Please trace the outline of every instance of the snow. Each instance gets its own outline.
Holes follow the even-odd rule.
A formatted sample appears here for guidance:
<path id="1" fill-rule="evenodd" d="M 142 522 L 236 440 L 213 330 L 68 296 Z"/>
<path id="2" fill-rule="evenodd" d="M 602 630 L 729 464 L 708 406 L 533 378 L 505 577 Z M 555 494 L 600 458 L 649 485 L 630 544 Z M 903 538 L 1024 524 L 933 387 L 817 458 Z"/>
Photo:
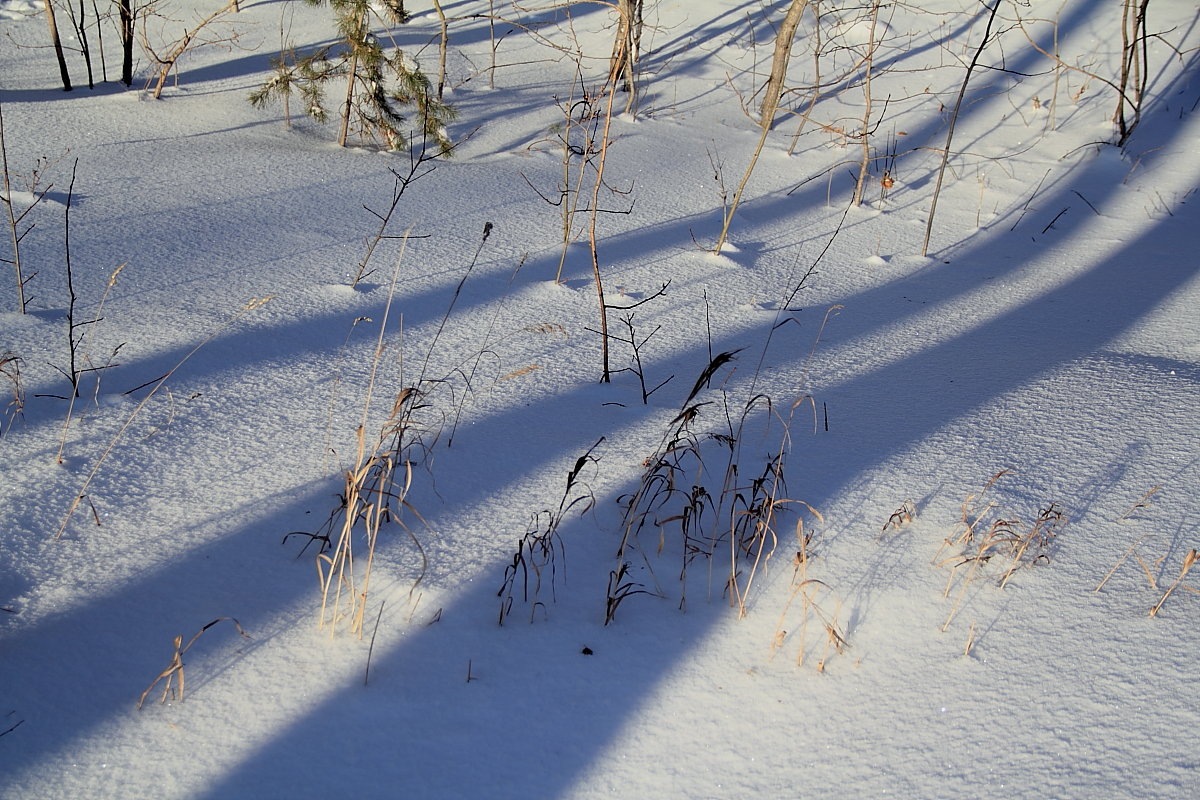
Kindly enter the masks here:
<path id="1" fill-rule="evenodd" d="M 793 149 L 798 119 L 780 112 L 719 255 L 709 251 L 759 137 L 754 115 L 783 4 L 734 10 L 717 1 L 647 3 L 639 103 L 631 116 L 618 95 L 607 156 L 597 239 L 616 373 L 602 384 L 596 289 L 583 212 L 556 284 L 562 237 L 560 187 L 562 100 L 579 95 L 570 47 L 583 47 L 588 88 L 598 87 L 612 47 L 612 12 L 596 3 L 536 11 L 497 2 L 498 67 L 490 88 L 487 2 L 450 3 L 449 93 L 457 152 L 407 188 L 361 283 L 351 286 L 409 155 L 333 146 L 334 128 L 245 101 L 268 76 L 282 26 L 300 49 L 330 40 L 328 9 L 250 2 L 229 19 L 240 41 L 191 50 L 157 102 L 141 89 L 153 68 L 141 54 L 133 88 L 84 81 L 80 54 L 66 54 L 78 86 L 63 94 L 39 4 L 0 0 L 0 100 L 14 214 L 26 211 L 21 251 L 29 313 L 19 314 L 11 269 L 0 292 L 0 798 L 516 797 L 1195 797 L 1200 783 L 1196 573 L 1149 615 L 1200 543 L 1200 263 L 1195 256 L 1200 122 L 1192 3 L 1152 4 L 1151 73 L 1142 120 L 1123 149 L 1114 146 L 1112 89 L 1052 64 L 1010 29 L 971 79 L 925 256 L 921 251 L 950 110 L 983 26 L 977 5 L 948 0 L 887 9 L 876 54 L 874 148 L 893 151 L 895 185 L 883 196 L 876 165 L 861 208 L 849 208 L 860 154 L 861 73 L 827 86 Z M 422 386 L 405 523 L 384 526 L 372 565 L 363 636 L 323 627 L 315 542 L 303 545 L 337 510 L 365 406 L 370 447 L 401 389 Z M 681 570 L 680 495 L 653 510 L 623 559 L 630 593 L 604 624 L 627 502 L 666 447 L 684 409 L 698 403 L 695 448 L 678 490 L 702 484 L 712 498 L 695 535 L 716 548 Z M 733 433 L 742 492 L 782 447 L 786 454 L 776 545 L 765 565 L 738 560 L 745 615 L 728 602 L 730 501 L 720 502 Z M 1109 76 L 1119 60 L 1119 7 L 1069 0 L 1058 17 L 1063 62 Z M 1023 530 L 1055 508 L 1067 522 L 1001 586 L 1010 557 L 971 562 L 972 546 L 953 546 L 966 518 Z M 829 45 L 824 81 L 853 66 L 871 31 L 860 4 L 822 4 Z M 518 571 L 503 626 L 501 591 L 518 545 L 570 501 L 536 592 Z M 437 63 L 438 16 L 419 8 L 395 38 L 427 70 Z M 69 234 L 81 395 L 71 404 L 65 232 Z M 788 86 L 812 85 L 811 15 L 795 45 Z M 174 648 L 211 623 L 184 654 L 184 694 L 159 702 Z M 688 397 L 714 356 L 737 354 Z M 209 11 L 181 0 L 170 11 L 183 20 Z M 811 96 L 798 90 L 782 106 L 807 111 Z M 849 646 L 830 648 L 827 621 Z"/>

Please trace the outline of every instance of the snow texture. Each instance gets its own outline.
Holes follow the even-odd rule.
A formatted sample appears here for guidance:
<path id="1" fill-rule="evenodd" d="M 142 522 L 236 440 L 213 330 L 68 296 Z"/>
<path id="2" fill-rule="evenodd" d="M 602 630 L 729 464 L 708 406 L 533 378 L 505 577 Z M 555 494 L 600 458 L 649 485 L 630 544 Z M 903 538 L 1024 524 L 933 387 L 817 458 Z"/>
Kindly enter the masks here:
<path id="1" fill-rule="evenodd" d="M 594 174 L 585 170 L 562 273 L 563 120 L 603 109 L 614 12 L 603 4 L 450 3 L 447 91 L 457 152 L 406 188 L 360 281 L 354 281 L 410 155 L 334 145 L 334 128 L 245 99 L 269 77 L 280 35 L 303 52 L 335 36 L 328 8 L 249 1 L 228 20 L 239 42 L 188 51 L 158 102 L 141 90 L 155 66 L 140 52 L 132 89 L 114 82 L 115 34 L 104 28 L 107 71 L 90 90 L 66 11 L 58 15 L 76 88 L 63 93 L 40 4 L 0 0 L 0 107 L 28 309 L 20 314 L 11 266 L 0 284 L 0 798 L 451 798 L 850 797 L 1193 798 L 1200 794 L 1200 571 L 1190 574 L 1150 616 L 1200 543 L 1200 202 L 1200 88 L 1193 3 L 1150 3 L 1150 67 L 1140 122 L 1123 149 L 1114 146 L 1112 87 L 1120 59 L 1120 4 L 1068 0 L 1056 14 L 1060 71 L 1014 25 L 1027 6 L 1007 3 L 958 116 L 927 255 L 921 248 L 952 109 L 985 23 L 980 4 L 946 0 L 884 8 L 876 32 L 869 179 L 861 208 L 849 206 L 862 153 L 863 55 L 870 33 L 862 4 L 823 4 L 800 25 L 781 111 L 746 186 L 721 254 L 709 252 L 760 136 L 755 116 L 783 3 L 647 2 L 635 109 L 616 94 L 599 206 L 595 245 L 609 311 L 612 381 L 602 384 L 597 296 L 587 232 Z M 412 480 L 376 545 L 360 636 L 320 621 L 319 542 L 309 541 L 340 508 L 361 425 L 369 448 L 406 387 L 422 392 L 404 414 Z M 393 37 L 424 70 L 437 69 L 438 17 L 423 8 Z M 738 552 L 730 536 L 756 502 L 776 509 L 770 530 Z M 184 695 L 163 692 L 176 647 L 215 620 L 183 654 Z M 158 37 L 211 11 L 172 0 Z M 625 510 L 644 485 L 643 525 L 623 543 Z M 1054 48 L 1052 21 L 1025 23 L 1040 48 Z M 361 592 L 367 543 L 355 529 L 356 587 Z M 653 465 L 681 458 L 670 493 Z M 81 392 L 69 403 L 72 336 Z M 814 41 L 826 42 L 815 105 Z M 1038 531 L 1018 553 L 1003 544 Z"/>

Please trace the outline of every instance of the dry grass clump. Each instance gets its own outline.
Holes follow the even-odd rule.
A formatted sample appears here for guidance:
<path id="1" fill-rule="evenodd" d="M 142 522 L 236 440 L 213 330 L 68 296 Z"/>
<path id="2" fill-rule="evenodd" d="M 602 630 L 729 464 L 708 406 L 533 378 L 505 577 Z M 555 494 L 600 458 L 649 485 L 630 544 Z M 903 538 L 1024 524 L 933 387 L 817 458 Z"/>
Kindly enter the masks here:
<path id="1" fill-rule="evenodd" d="M 988 577 L 997 579 L 999 588 L 1004 588 L 1019 569 L 1050 560 L 1050 552 L 1058 533 L 1068 520 L 1056 503 L 1051 503 L 1040 509 L 1030 523 L 1017 517 L 1000 515 L 987 522 L 998 505 L 995 501 L 982 502 L 984 497 L 1000 479 L 1012 473 L 1008 468 L 993 475 L 978 495 L 969 495 L 963 503 L 959 529 L 955 535 L 946 539 L 934 559 L 934 564 L 950 570 L 943 596 L 949 597 L 957 585 L 958 589 L 951 609 L 942 627 L 943 631 L 947 630 L 960 609 L 968 589 L 978 579 Z M 941 557 L 949 549 L 950 555 Z"/>
<path id="2" fill-rule="evenodd" d="M 881 538 L 890 531 L 897 531 L 913 522 L 916 518 L 917 514 L 917 510 L 915 504 L 911 501 L 905 500 L 889 517 L 882 527 L 880 534 Z"/>
<path id="3" fill-rule="evenodd" d="M 830 658 L 842 654 L 850 648 L 845 627 L 839 620 L 841 616 L 841 601 L 826 582 L 808 577 L 808 569 L 813 557 L 813 533 L 805 530 L 802 517 L 796 524 L 797 551 L 795 555 L 791 591 L 777 623 L 771 649 L 773 655 L 781 649 L 789 639 L 798 643 L 797 666 L 804 666 L 810 654 L 810 622 L 817 622 L 821 652 L 815 666 L 818 672 L 824 672 Z M 799 599 L 799 617 L 790 631 L 785 628 L 797 604 Z M 818 520 L 824 521 L 814 510 Z"/>
<path id="4" fill-rule="evenodd" d="M 521 579 L 522 601 L 530 605 L 530 622 L 534 621 L 537 610 L 546 606 L 540 598 L 544 577 L 549 587 L 552 601 L 556 599 L 556 585 L 560 564 L 565 577 L 565 548 L 558 529 L 568 513 L 577 508 L 582 515 L 595 505 L 595 497 L 591 490 L 581 479 L 585 468 L 599 462 L 594 452 L 604 439 L 602 437 L 578 458 L 568 474 L 564 490 L 556 509 L 544 509 L 533 516 L 524 535 L 518 542 L 517 549 L 510 564 L 506 566 L 502 584 L 496 595 L 500 597 L 499 624 L 503 624 L 512 610 L 518 574 Z"/>
<path id="5" fill-rule="evenodd" d="M 309 540 L 302 552 L 313 542 L 320 542 L 316 560 L 321 597 L 318 627 L 328 627 L 331 637 L 342 622 L 348 621 L 352 633 L 363 638 L 364 618 L 379 535 L 388 522 L 397 522 L 408 535 L 420 554 L 423 566 L 413 588 L 424 577 L 427 561 L 421 543 L 402 519 L 405 509 L 420 520 L 420 515 L 406 499 L 412 484 L 414 467 L 428 451 L 417 416 L 426 408 L 423 375 L 416 386 L 406 386 L 394 395 L 389 411 L 375 435 L 369 438 L 370 418 L 381 365 L 386 348 L 385 337 L 404 252 L 402 246 L 380 324 L 363 401 L 361 419 L 355 430 L 354 462 L 343 471 L 339 501 L 324 524 L 316 532 L 294 531 L 284 535 L 284 543 L 292 536 L 307 536 Z M 362 552 L 356 555 L 356 533 L 361 533 Z"/>
<path id="6" fill-rule="evenodd" d="M 319 545 L 316 562 L 321 594 L 319 625 L 334 634 L 344 621 L 360 640 L 364 635 L 364 620 L 379 537 L 389 523 L 396 523 L 410 539 L 422 563 L 411 589 L 415 590 L 426 574 L 428 562 L 423 546 L 405 519 L 405 513 L 423 523 L 423 517 L 408 499 L 417 467 L 428 463 L 435 443 L 449 423 L 450 414 L 436 411 L 430 396 L 440 387 L 452 391 L 449 378 L 429 378 L 431 357 L 494 226 L 489 222 L 484 226 L 478 249 L 456 287 L 447 308 L 434 333 L 417 378 L 394 394 L 389 410 L 373 436 L 369 434 L 380 370 L 387 347 L 386 334 L 400 275 L 408 233 L 403 238 L 381 320 L 364 395 L 360 421 L 355 430 L 354 460 L 343 472 L 339 501 L 324 524 L 316 532 L 294 531 L 284 535 L 285 542 L 292 536 L 309 537 L 304 549 L 316 541 Z"/>
<path id="7" fill-rule="evenodd" d="M 424 523 L 422 516 L 408 499 L 417 467 L 428 464 L 436 442 L 448 427 L 452 441 L 464 400 L 450 400 L 448 412 L 436 410 L 432 396 L 440 389 L 454 394 L 452 376 L 457 375 L 469 390 L 480 361 L 489 347 L 490 326 L 481 351 L 452 369 L 450 377 L 430 377 L 430 362 L 494 226 L 486 221 L 476 251 L 457 285 L 430 342 L 415 380 L 400 379 L 401 389 L 393 395 L 389 410 L 375 429 L 371 419 L 388 341 L 386 337 L 411 229 L 399 237 L 388 234 L 386 229 L 406 188 L 433 168 L 422 170 L 422 164 L 433 158 L 423 150 L 411 157 L 408 175 L 392 170 L 396 180 L 390 205 L 384 213 L 372 212 L 381 222 L 356 270 L 355 284 L 374 272 L 370 264 L 380 242 L 398 237 L 400 242 L 362 400 L 360 421 L 355 429 L 354 461 L 343 470 L 338 502 L 324 523 L 315 531 L 291 531 L 282 538 L 285 543 L 293 536 L 308 537 L 302 553 L 313 543 L 319 543 L 316 561 L 321 597 L 318 625 L 334 635 L 343 622 L 361 640 L 364 636 L 364 621 L 379 538 L 389 523 L 395 523 L 408 536 L 422 563 L 409 594 L 419 586 L 429 567 L 424 547 L 405 519 L 406 514 Z M 501 380 L 515 378 L 540 368 L 536 363 L 502 376 Z M 358 317 L 352 324 L 374 322 L 370 317 Z"/>
<path id="8" fill-rule="evenodd" d="M 414 584 L 419 584 L 428 565 L 423 547 L 404 519 L 404 511 L 420 520 L 421 516 L 407 499 L 413 481 L 414 467 L 428 451 L 417 417 L 425 407 L 423 392 L 408 386 L 395 396 L 389 413 L 376 435 L 369 440 L 367 434 L 367 407 L 370 403 L 370 390 L 364 405 L 364 417 L 355 431 L 356 448 L 354 463 L 343 472 L 339 502 L 321 528 L 315 532 L 293 531 L 284 536 L 285 543 L 291 536 L 308 536 L 305 548 L 314 541 L 320 543 L 316 559 L 321 597 L 319 627 L 328 627 L 332 636 L 341 623 L 348 621 L 352 633 L 362 639 L 365 613 L 376 549 L 380 535 L 388 523 L 396 523 L 406 532 L 421 557 L 422 569 Z M 356 539 L 362 540 L 356 556 Z"/>
<path id="9" fill-rule="evenodd" d="M 740 616 L 745 616 L 752 583 L 774 553 L 779 541 L 776 529 L 787 509 L 794 506 L 799 513 L 807 512 L 823 522 L 820 512 L 804 501 L 789 497 L 785 479 L 785 462 L 791 442 L 790 428 L 794 413 L 805 404 L 816 407 L 810 396 L 802 397 L 793 404 L 786 419 L 778 414 L 769 397 L 760 394 L 746 404 L 737 424 L 729 426 L 729 434 L 714 437 L 728 448 L 720 520 L 728 524 L 730 567 L 728 587 L 731 604 L 736 604 Z M 750 464 L 763 463 L 761 470 L 746 482 L 741 477 L 743 463 L 742 442 L 746 439 L 752 414 L 762 414 L 768 427 L 774 422 L 780 427 L 775 446 L 763 455 L 760 462 L 750 459 Z M 797 537 L 802 539 L 803 517 L 797 521 Z M 747 566 L 739 570 L 739 562 Z"/>
<path id="10" fill-rule="evenodd" d="M 798 505 L 817 515 L 807 503 L 789 497 L 785 477 L 785 462 L 791 442 L 789 431 L 792 413 L 810 398 L 795 402 L 786 418 L 767 395 L 757 394 L 737 410 L 730 406 L 728 395 L 723 393 L 723 421 L 719 428 L 705 427 L 702 416 L 715 404 L 698 399 L 723 368 L 735 361 L 737 350 L 716 354 L 699 376 L 654 453 L 645 459 L 643 472 L 636 490 L 618 499 L 624 510 L 617 566 L 610 574 L 606 619 L 610 623 L 622 601 L 633 594 L 666 595 L 653 567 L 666 552 L 678 560 L 681 610 L 687 607 L 688 570 L 698 558 L 708 562 L 710 590 L 719 552 L 727 555 L 727 569 L 722 580 L 723 591 L 742 616 L 746 614 L 752 585 L 778 548 L 777 527 L 786 508 Z M 631 556 L 638 553 L 656 587 L 651 592 L 630 578 Z M 772 442 L 764 453 L 748 456 L 746 449 L 749 439 Z M 652 529 L 655 534 L 650 543 L 643 542 L 643 536 Z"/>
<path id="11" fill-rule="evenodd" d="M 322 596 L 320 626 L 328 626 L 332 636 L 341 621 L 349 620 L 352 633 L 362 638 L 365 612 L 375 554 L 380 532 L 388 522 L 397 522 L 409 536 L 423 559 L 422 577 L 426 567 L 425 554 L 419 540 L 404 521 L 402 514 L 405 509 L 420 520 L 420 515 L 406 499 L 412 484 L 415 452 L 425 450 L 413 417 L 422 407 L 420 391 L 408 386 L 396 395 L 391 410 L 369 450 L 364 425 L 356 429 L 356 457 L 353 466 L 345 471 L 341 506 L 334 511 L 336 539 L 331 542 L 331 553 L 318 553 L 317 564 Z M 355 573 L 355 529 L 361 529 L 365 545 L 365 565 L 359 578 Z"/>

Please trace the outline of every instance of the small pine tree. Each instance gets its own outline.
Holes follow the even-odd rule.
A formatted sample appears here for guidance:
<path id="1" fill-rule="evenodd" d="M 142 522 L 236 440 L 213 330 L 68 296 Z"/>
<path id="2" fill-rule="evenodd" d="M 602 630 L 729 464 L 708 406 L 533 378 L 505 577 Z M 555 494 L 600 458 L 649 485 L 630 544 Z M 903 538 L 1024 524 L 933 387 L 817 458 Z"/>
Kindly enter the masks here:
<path id="1" fill-rule="evenodd" d="M 441 155 L 448 155 L 453 148 L 445 125 L 456 116 L 454 109 L 437 98 L 428 79 L 415 61 L 397 47 L 388 54 L 379 39 L 371 30 L 371 22 L 379 15 L 371 0 L 305 0 L 313 5 L 329 5 L 335 16 L 340 41 L 301 57 L 290 47 L 271 62 L 274 70 L 272 77 L 250 95 L 250 102 L 257 108 L 274 101 L 283 102 L 286 120 L 290 123 L 289 99 L 294 91 L 299 93 L 307 115 L 324 124 L 329 118 L 325 100 L 325 88 L 332 79 L 346 76 L 346 94 L 339 118 L 338 144 L 345 147 L 352 130 L 363 143 L 369 142 L 393 150 L 405 149 L 409 143 L 405 133 L 406 121 L 402 108 L 412 106 L 419 117 L 422 133 L 427 141 L 435 142 Z M 384 0 L 382 5 L 387 15 L 386 23 L 402 24 L 409 19 L 401 0 Z"/>

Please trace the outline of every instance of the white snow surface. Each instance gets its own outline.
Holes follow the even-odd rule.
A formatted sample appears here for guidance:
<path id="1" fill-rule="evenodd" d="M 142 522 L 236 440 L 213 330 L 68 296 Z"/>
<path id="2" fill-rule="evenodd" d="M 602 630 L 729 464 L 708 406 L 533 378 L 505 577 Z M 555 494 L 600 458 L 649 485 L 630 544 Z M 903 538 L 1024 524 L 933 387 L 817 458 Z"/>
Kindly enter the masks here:
<path id="1" fill-rule="evenodd" d="M 984 4 L 939 0 L 882 11 L 872 69 L 871 170 L 862 206 L 850 205 L 863 147 L 865 4 L 822 2 L 823 89 L 813 105 L 815 16 L 805 13 L 781 106 L 719 255 L 709 252 L 760 137 L 755 117 L 785 3 L 646 2 L 636 109 L 618 92 L 605 162 L 595 242 L 609 313 L 612 380 L 603 384 L 596 286 L 586 228 L 594 173 L 588 173 L 559 283 L 561 241 L 562 109 L 581 95 L 574 49 L 599 109 L 615 19 L 604 4 L 449 3 L 447 97 L 459 114 L 448 130 L 458 149 L 404 191 L 358 286 L 351 286 L 410 154 L 334 146 L 335 127 L 247 103 L 285 38 L 304 51 L 336 35 L 328 8 L 250 1 L 224 22 L 239 38 L 188 51 L 157 102 L 141 89 L 156 71 L 141 52 L 132 89 L 115 82 L 115 34 L 105 29 L 107 70 L 89 90 L 77 40 L 59 14 L 75 89 L 63 93 L 40 4 L 0 0 L 0 112 L 28 308 L 20 314 L 11 264 L 0 287 L 0 798 L 568 798 L 865 797 L 1192 798 L 1200 796 L 1200 567 L 1158 604 L 1200 545 L 1200 150 L 1200 36 L 1193 2 L 1150 3 L 1150 65 L 1140 122 L 1123 147 L 1114 146 L 1115 90 L 1080 70 L 1117 79 L 1121 4 L 1068 0 L 1057 13 L 1060 71 L 1014 25 L 1030 9 L 1006 2 L 958 116 L 927 255 L 920 253 L 954 102 L 987 20 Z M 318 545 L 302 546 L 339 509 L 363 411 L 370 446 L 406 386 L 424 393 L 407 423 L 413 466 L 399 520 L 385 523 L 375 547 L 360 636 L 321 620 Z M 679 472 L 622 551 L 624 509 L 687 407 L 703 463 Z M 782 452 L 773 523 L 762 548 L 731 554 L 731 526 L 746 521 L 752 485 Z M 391 33 L 424 70 L 437 70 L 438 15 L 415 3 L 413 21 Z M 981 544 L 1027 533 L 1058 512 L 1066 521 L 1013 560 Z M 144 692 L 199 630 L 183 657 L 184 693 Z M 541 558 L 517 544 L 570 501 Z M 710 498 L 690 527 L 686 572 L 681 516 L 696 485 Z M 163 13 L 190 25 L 212 9 L 176 0 Z M 367 542 L 355 528 L 356 588 L 363 592 Z M 617 574 L 628 591 L 606 625 L 606 598 Z M 1043 49 L 1055 41 L 1050 20 L 1025 23 Z M 67 402 L 73 340 L 81 395 Z M 516 566 L 506 618 L 500 623 L 506 569 Z M 0 258 L 13 258 L 6 200 Z M 745 607 L 730 604 L 731 560 Z M 736 355 L 697 384 L 721 353 Z M 956 547 L 967 517 L 977 536 Z"/>

